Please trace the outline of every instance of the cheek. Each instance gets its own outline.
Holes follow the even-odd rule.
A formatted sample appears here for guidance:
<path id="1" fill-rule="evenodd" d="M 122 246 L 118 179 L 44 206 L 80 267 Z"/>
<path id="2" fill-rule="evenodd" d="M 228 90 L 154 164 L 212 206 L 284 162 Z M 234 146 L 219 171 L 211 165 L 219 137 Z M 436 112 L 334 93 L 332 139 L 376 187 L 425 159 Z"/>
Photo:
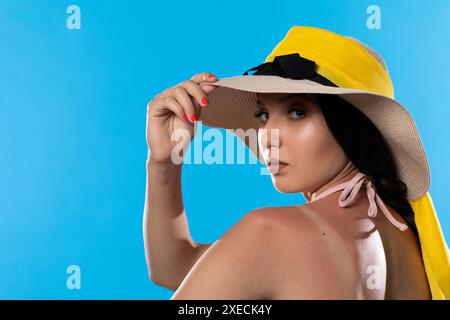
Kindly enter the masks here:
<path id="1" fill-rule="evenodd" d="M 295 168 L 297 173 L 315 180 L 317 179 L 321 180 L 333 174 L 337 174 L 342 165 L 345 161 L 346 157 L 342 150 L 323 121 L 319 120 L 310 121 L 301 127 L 299 126 L 291 131 L 292 143 L 289 147 L 290 154 L 289 158 L 295 162 Z"/>

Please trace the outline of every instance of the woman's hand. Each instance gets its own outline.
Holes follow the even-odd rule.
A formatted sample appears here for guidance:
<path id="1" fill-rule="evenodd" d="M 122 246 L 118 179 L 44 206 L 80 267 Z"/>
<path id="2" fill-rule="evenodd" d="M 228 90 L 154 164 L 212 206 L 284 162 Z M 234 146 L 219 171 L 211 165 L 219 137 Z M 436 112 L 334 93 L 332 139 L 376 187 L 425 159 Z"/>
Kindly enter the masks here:
<path id="1" fill-rule="evenodd" d="M 203 83 L 206 82 L 214 82 L 218 80 L 215 76 L 210 73 L 200 73 L 195 75 L 189 80 L 184 81 L 158 94 L 148 103 L 147 110 L 146 141 L 147 140 L 149 157 L 153 162 L 162 163 L 173 163 L 171 156 L 173 148 L 179 143 L 181 138 L 179 136 L 172 138 L 172 134 L 179 129 L 185 129 L 190 135 L 190 139 L 184 139 L 182 143 L 183 150 L 186 150 L 193 138 L 195 132 L 194 127 L 194 122 L 200 118 L 201 108 L 208 105 L 207 94 L 217 87 Z M 178 156 L 182 157 L 184 155 L 180 152 Z"/>

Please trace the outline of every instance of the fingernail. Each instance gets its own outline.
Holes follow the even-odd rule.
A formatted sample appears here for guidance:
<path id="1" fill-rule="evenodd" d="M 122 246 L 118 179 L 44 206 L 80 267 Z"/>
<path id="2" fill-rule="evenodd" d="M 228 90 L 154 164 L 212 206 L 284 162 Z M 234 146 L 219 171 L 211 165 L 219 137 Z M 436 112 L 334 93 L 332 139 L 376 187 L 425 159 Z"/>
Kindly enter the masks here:
<path id="1" fill-rule="evenodd" d="M 188 122 L 188 118 L 186 114 L 183 115 L 183 120 L 186 122 Z"/>
<path id="2" fill-rule="evenodd" d="M 194 112 L 191 116 L 191 121 L 193 122 L 197 121 L 197 118 L 195 113 Z"/>
<path id="3" fill-rule="evenodd" d="M 201 101 L 203 103 L 201 104 L 205 106 L 208 105 L 208 103 L 209 103 L 207 98 L 205 97 L 203 97 Z"/>
<path id="4" fill-rule="evenodd" d="M 215 76 L 211 74 L 209 76 L 210 80 L 211 79 L 215 78 Z"/>

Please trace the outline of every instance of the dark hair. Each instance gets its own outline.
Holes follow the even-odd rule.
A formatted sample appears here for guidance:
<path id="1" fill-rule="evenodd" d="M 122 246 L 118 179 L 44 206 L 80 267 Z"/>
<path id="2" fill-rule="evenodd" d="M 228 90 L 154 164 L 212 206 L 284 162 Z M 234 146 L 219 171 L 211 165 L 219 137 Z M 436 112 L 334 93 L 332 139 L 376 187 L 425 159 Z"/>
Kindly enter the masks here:
<path id="1" fill-rule="evenodd" d="M 407 190 L 406 184 L 399 178 L 396 164 L 390 148 L 380 132 L 377 128 L 365 114 L 344 99 L 337 95 L 329 94 L 314 94 L 328 126 L 334 137 L 347 156 L 357 169 L 372 179 L 378 194 L 384 202 L 399 213 L 406 221 L 418 239 L 418 234 L 414 216 L 414 212 L 410 204 L 406 198 Z"/>

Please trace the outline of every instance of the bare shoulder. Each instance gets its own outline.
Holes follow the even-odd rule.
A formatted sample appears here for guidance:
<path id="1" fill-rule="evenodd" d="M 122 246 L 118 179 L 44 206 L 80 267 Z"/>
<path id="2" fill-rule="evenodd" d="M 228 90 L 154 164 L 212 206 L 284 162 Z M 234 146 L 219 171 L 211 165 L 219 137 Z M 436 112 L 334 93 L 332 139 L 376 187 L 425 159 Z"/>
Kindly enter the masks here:
<path id="1" fill-rule="evenodd" d="M 271 241 L 268 247 L 274 257 L 271 267 L 274 286 L 273 299 L 356 299 L 360 291 L 361 279 L 357 276 L 360 272 L 357 260 L 356 245 L 344 234 L 343 229 L 336 228 L 333 213 L 327 212 L 327 206 L 322 206 L 315 208 L 305 205 L 297 206 L 273 207 L 262 208 L 253 212 L 253 219 L 270 231 Z"/>
<path id="2" fill-rule="evenodd" d="M 263 207 L 252 210 L 245 215 L 218 240 L 210 246 L 195 264 L 171 299 L 334 299 L 353 299 L 355 271 L 350 258 L 350 254 L 344 243 L 326 226 L 311 217 L 311 212 L 301 206 L 291 207 Z"/>
<path id="3" fill-rule="evenodd" d="M 271 295 L 272 285 L 268 278 L 268 265 L 272 258 L 267 246 L 270 242 L 271 237 L 271 228 L 261 220 L 259 214 L 263 211 L 258 209 L 249 212 L 212 244 L 196 262 L 171 299 L 266 299 Z"/>

